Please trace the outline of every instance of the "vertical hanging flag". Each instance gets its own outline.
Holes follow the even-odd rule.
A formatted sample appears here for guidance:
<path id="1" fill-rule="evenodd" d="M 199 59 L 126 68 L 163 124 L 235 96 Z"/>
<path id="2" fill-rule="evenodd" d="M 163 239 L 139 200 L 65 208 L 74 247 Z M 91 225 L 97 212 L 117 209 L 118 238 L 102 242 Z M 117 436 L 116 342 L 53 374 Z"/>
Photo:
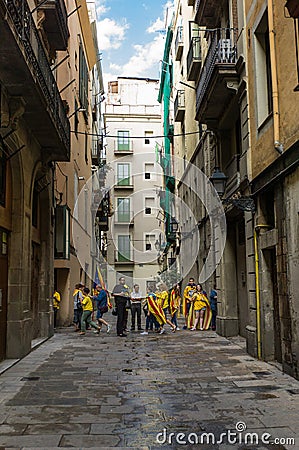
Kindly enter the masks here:
<path id="1" fill-rule="evenodd" d="M 100 269 L 99 270 L 97 266 L 94 281 L 94 290 L 96 285 L 100 285 L 105 291 L 107 295 L 107 303 L 110 310 L 112 307 L 112 305 L 110 295 L 107 289 L 102 275 Z"/>

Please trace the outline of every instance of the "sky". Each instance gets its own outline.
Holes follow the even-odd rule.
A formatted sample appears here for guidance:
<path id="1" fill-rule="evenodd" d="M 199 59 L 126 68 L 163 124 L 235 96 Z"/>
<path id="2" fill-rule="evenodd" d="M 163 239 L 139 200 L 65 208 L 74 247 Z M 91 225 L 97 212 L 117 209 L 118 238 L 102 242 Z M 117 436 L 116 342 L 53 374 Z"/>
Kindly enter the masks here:
<path id="1" fill-rule="evenodd" d="M 165 23 L 167 12 L 172 5 L 173 0 L 96 0 L 96 4 L 98 24 L 98 38 L 100 51 L 102 54 L 102 65 L 105 87 L 109 81 L 116 80 L 118 76 L 123 76 L 142 77 L 159 79 L 160 75 L 160 61 L 163 56 L 165 40 Z"/>

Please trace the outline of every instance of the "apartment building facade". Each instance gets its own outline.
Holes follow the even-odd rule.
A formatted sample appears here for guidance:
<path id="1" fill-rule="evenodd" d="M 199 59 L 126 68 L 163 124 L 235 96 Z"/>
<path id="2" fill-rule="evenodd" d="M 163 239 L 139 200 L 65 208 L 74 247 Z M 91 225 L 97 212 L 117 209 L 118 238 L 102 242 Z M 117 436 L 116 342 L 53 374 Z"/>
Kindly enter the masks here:
<path id="1" fill-rule="evenodd" d="M 117 81 L 109 81 L 108 94 L 104 116 L 107 145 L 106 157 L 108 168 L 106 183 L 106 188 L 109 193 L 114 212 L 107 236 L 107 260 L 108 264 L 107 277 L 109 290 L 113 288 L 121 275 L 125 276 L 128 284 L 131 288 L 134 283 L 138 283 L 142 292 L 145 293 L 148 283 L 156 281 L 158 271 L 156 243 L 161 232 L 158 214 L 159 210 L 158 193 L 162 185 L 161 170 L 156 161 L 155 147 L 162 144 L 160 106 L 157 100 L 159 89 L 158 80 L 142 78 L 118 77 Z"/>
<path id="2" fill-rule="evenodd" d="M 21 7 L 19 2 L 13 0 L 1 3 L 1 42 L 0 46 L 1 60 L 0 77 L 1 95 L 0 136 L 1 158 L 1 181 L 0 227 L 1 237 L 0 323 L 0 360 L 7 358 L 20 358 L 30 351 L 36 339 L 47 338 L 53 335 L 53 319 L 52 296 L 55 288 L 61 293 L 61 303 L 58 318 L 58 325 L 69 325 L 73 318 L 72 290 L 75 283 L 87 280 L 86 271 L 90 275 L 87 265 L 93 265 L 91 246 L 92 235 L 87 236 L 88 258 L 83 262 L 78 259 L 78 246 L 72 234 L 72 223 L 78 221 L 75 205 L 82 189 L 87 190 L 85 183 L 91 176 L 92 164 L 98 164 L 102 147 L 93 143 L 92 134 L 102 143 L 100 106 L 103 86 L 96 30 L 95 5 L 89 4 L 89 13 L 86 2 L 74 3 L 59 1 L 50 4 L 46 2 L 36 6 L 34 2 L 23 2 Z M 89 192 L 87 216 L 89 223 L 93 220 L 91 204 L 92 192 Z"/>
<path id="3" fill-rule="evenodd" d="M 201 170 L 217 187 L 225 212 L 227 237 L 222 259 L 211 277 L 203 281 L 207 291 L 216 283 L 220 301 L 218 309 L 217 332 L 225 336 L 240 335 L 246 338 L 248 352 L 257 357 L 281 363 L 285 371 L 298 378 L 298 331 L 297 322 L 298 306 L 294 293 L 298 276 L 298 216 L 297 212 L 298 186 L 298 127 L 295 119 L 298 115 L 298 51 L 296 60 L 297 37 L 292 22 L 298 30 L 298 18 L 292 1 L 280 6 L 270 1 L 249 2 L 225 1 L 191 1 L 177 2 L 173 25 L 172 53 L 173 57 L 175 108 L 175 135 L 183 135 L 174 139 L 174 152 L 187 161 L 177 171 L 179 197 L 193 210 L 196 232 L 187 234 L 191 245 L 195 235 L 199 232 L 200 242 L 197 260 L 188 274 L 198 278 L 211 249 L 217 261 L 217 249 L 213 236 L 213 229 L 207 209 L 199 197 L 204 197 L 204 188 L 194 176 L 190 181 L 190 172 L 194 166 Z M 190 231 L 190 218 L 180 215 L 180 230 Z M 184 255 L 180 255 L 181 270 L 184 274 L 183 260 Z M 283 75 L 288 66 L 288 76 Z M 198 135 L 193 134 L 198 125 Z M 288 44 L 290 51 L 283 51 Z"/>
<path id="4" fill-rule="evenodd" d="M 53 334 L 51 299 L 53 292 L 54 215 L 53 202 L 54 176 L 54 161 L 68 161 L 70 157 L 70 127 L 66 109 L 61 96 L 53 68 L 57 51 L 67 52 L 69 32 L 66 6 L 62 1 L 55 2 L 50 8 L 45 4 L 37 8 L 34 2 L 22 2 L 22 9 L 18 1 L 1 2 L 0 13 L 0 52 L 1 56 L 0 75 L 1 97 L 0 141 L 1 163 L 1 198 L 0 213 L 1 247 L 0 316 L 0 359 L 21 357 L 30 352 L 34 338 L 47 337 Z"/>
<path id="5" fill-rule="evenodd" d="M 65 163 L 56 163 L 55 172 L 55 198 L 56 206 L 54 263 L 54 283 L 61 296 L 61 303 L 58 315 L 58 325 L 65 326 L 73 322 L 73 307 L 72 294 L 76 283 L 81 282 L 91 287 L 97 265 L 96 261 L 100 252 L 96 237 L 98 233 L 96 222 L 96 212 L 91 208 L 95 190 L 99 189 L 98 182 L 98 170 L 103 151 L 102 122 L 101 105 L 104 91 L 97 36 L 95 2 L 80 2 L 81 6 L 69 19 L 70 37 L 69 41 L 68 54 L 60 52 L 59 57 L 58 80 L 68 106 L 71 129 L 71 154 L 70 161 Z M 83 228 L 85 232 L 84 240 L 86 247 L 83 251 L 77 233 L 78 228 Z M 80 212 L 83 208 L 84 217 L 80 217 Z"/>

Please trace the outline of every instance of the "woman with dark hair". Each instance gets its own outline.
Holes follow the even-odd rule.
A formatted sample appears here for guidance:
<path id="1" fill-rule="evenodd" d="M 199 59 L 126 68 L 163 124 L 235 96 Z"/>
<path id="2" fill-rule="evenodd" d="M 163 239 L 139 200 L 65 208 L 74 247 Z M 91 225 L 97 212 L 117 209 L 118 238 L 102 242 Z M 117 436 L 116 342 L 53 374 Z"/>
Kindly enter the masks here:
<path id="1" fill-rule="evenodd" d="M 212 315 L 209 301 L 206 295 L 205 290 L 204 292 L 201 284 L 197 284 L 196 289 L 194 293 L 191 298 L 191 305 L 188 318 L 188 324 L 191 331 L 195 331 L 199 327 L 200 330 L 205 330 L 209 329 L 211 319 Z"/>

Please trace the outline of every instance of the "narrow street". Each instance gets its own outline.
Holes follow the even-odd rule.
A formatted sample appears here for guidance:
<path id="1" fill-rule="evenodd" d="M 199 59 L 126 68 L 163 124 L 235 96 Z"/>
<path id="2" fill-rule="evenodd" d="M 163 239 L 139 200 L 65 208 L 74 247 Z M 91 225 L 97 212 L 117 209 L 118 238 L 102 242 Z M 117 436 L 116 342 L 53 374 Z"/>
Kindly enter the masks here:
<path id="1" fill-rule="evenodd" d="M 22 360 L 4 372 L 0 377 L 0 447 L 21 449 L 86 448 L 104 449 L 115 448 L 149 449 L 164 448 L 243 449 L 299 449 L 299 382 L 281 372 L 274 366 L 255 360 L 245 352 L 243 340 L 239 338 L 228 340 L 211 331 L 191 333 L 187 331 L 169 332 L 162 336 L 155 335 L 141 336 L 136 332 L 123 339 L 116 337 L 114 329 L 109 336 L 103 331 L 99 336 L 90 331 L 83 338 L 75 333 L 72 328 L 61 329 L 50 339 Z M 249 440 L 250 445 L 245 445 L 243 440 L 247 432 L 250 439 L 258 438 L 258 442 Z M 289 438 L 297 438 L 296 442 L 286 443 Z M 223 436 L 229 429 L 236 433 Z"/>

